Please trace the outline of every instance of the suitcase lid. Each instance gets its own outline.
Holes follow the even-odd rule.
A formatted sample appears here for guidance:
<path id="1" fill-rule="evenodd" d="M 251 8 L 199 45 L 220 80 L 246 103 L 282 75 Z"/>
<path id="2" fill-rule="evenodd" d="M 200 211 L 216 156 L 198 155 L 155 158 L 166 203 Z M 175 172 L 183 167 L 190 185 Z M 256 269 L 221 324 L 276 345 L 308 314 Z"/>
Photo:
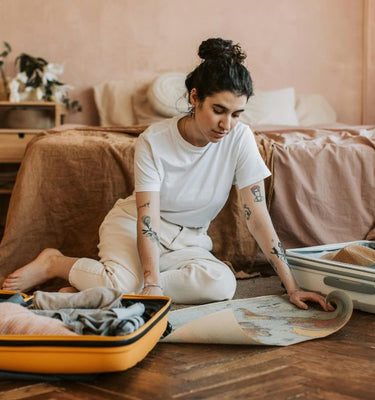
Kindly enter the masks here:
<path id="1" fill-rule="evenodd" d="M 298 261 L 304 265 L 316 265 L 325 266 L 329 268 L 335 267 L 364 272 L 375 275 L 375 264 L 367 266 L 363 266 L 320 258 L 326 254 L 339 251 L 345 247 L 353 244 L 365 246 L 375 250 L 375 241 L 360 240 L 358 241 L 338 243 L 307 247 L 302 248 L 286 249 L 286 256 L 289 262 L 294 263 Z"/>

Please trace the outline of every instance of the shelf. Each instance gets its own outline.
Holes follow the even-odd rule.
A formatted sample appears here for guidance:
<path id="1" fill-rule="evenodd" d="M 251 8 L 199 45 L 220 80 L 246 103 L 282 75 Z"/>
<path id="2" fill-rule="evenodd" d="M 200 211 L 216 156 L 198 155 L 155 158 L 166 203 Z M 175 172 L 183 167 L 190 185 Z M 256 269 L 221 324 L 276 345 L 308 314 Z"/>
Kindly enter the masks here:
<path id="1" fill-rule="evenodd" d="M 21 133 L 30 134 L 37 134 L 45 130 L 43 129 L 24 128 L 0 128 L 0 134 L 8 134 L 12 135 Z"/>
<path id="2" fill-rule="evenodd" d="M 0 128 L 5 130 L 16 131 L 31 130 L 33 131 L 50 129 L 61 123 L 62 115 L 61 105 L 59 103 L 51 102 L 21 102 L 15 103 L 3 101 L 0 101 Z"/>

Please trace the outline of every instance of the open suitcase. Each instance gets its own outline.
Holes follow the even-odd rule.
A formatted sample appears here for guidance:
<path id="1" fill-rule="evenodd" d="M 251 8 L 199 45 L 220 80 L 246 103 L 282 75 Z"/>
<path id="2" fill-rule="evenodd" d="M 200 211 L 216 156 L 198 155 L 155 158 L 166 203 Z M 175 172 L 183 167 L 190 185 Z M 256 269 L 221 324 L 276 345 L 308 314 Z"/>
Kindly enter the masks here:
<path id="1" fill-rule="evenodd" d="M 145 323 L 133 333 L 123 336 L 109 336 L 87 335 L 66 336 L 62 335 L 51 336 L 45 335 L 0 335 L 0 370 L 20 372 L 56 374 L 79 374 L 121 371 L 130 368 L 142 360 L 153 348 L 168 328 L 168 314 L 172 300 L 168 297 L 134 296 L 124 295 L 121 302 L 125 306 L 141 301 L 145 306 L 145 311 L 144 315 Z M 7 291 L 0 291 L 0 299 L 7 299 L 16 293 Z M 23 294 L 25 301 L 29 303 L 32 302 L 32 297 Z"/>
<path id="2" fill-rule="evenodd" d="M 359 241 L 317 246 L 291 249 L 286 250 L 286 255 L 291 269 L 296 280 L 300 287 L 307 290 L 318 291 L 324 294 L 328 294 L 333 288 L 343 290 L 353 299 L 353 307 L 363 311 L 375 313 L 375 265 L 365 267 L 341 262 L 322 259 L 320 257 L 327 253 L 341 250 L 344 247 L 352 244 L 356 244 L 365 246 L 375 250 L 375 241 L 370 241 L 363 240 Z"/>

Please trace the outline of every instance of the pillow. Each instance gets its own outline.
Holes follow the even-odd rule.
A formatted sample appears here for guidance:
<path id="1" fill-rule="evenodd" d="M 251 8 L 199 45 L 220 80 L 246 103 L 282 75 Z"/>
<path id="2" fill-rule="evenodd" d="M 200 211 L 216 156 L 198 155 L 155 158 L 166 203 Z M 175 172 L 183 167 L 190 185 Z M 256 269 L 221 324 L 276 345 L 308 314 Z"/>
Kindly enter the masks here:
<path id="1" fill-rule="evenodd" d="M 324 124 L 331 124 L 337 122 L 337 117 L 335 111 L 324 97 L 315 93 L 310 95 L 301 95 L 297 96 L 296 103 L 296 112 L 298 120 L 300 125 L 304 126 Z"/>
<path id="2" fill-rule="evenodd" d="M 165 117 L 159 113 L 152 107 L 148 98 L 147 94 L 149 90 L 149 85 L 147 84 L 141 87 L 134 92 L 131 97 L 132 106 L 135 119 L 135 123 L 141 125 L 148 125 L 161 120 L 165 119 Z"/>
<path id="3" fill-rule="evenodd" d="M 297 125 L 299 124 L 295 108 L 295 93 L 294 88 L 284 88 L 284 89 L 269 91 L 257 91 L 249 100 L 245 108 L 245 110 L 241 115 L 240 120 L 245 123 L 251 125 L 260 125 L 264 124 L 277 125 Z"/>
<path id="4" fill-rule="evenodd" d="M 173 117 L 188 112 L 189 106 L 187 99 L 187 91 L 185 85 L 186 74 L 179 72 L 168 72 L 160 75 L 151 83 L 147 92 L 147 97 L 152 108 L 159 114 L 165 117 Z"/>
<path id="5" fill-rule="evenodd" d="M 134 124 L 130 93 L 132 93 L 132 88 L 130 82 L 123 80 L 113 80 L 111 81 L 105 82 L 98 85 L 94 86 L 94 97 L 100 119 L 100 126 L 128 126 Z"/>

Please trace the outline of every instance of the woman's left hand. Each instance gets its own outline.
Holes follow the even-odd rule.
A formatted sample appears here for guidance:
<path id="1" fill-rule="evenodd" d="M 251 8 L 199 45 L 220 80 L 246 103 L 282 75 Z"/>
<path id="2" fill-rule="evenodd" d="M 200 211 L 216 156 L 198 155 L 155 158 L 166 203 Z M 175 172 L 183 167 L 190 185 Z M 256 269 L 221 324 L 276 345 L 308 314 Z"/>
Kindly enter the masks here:
<path id="1" fill-rule="evenodd" d="M 289 301 L 293 304 L 302 309 L 308 309 L 308 305 L 304 302 L 309 301 L 315 302 L 320 304 L 324 311 L 334 311 L 335 308 L 329 303 L 326 303 L 325 298 L 325 297 L 317 293 L 313 292 L 307 292 L 300 290 L 294 290 L 293 292 L 289 294 Z"/>

